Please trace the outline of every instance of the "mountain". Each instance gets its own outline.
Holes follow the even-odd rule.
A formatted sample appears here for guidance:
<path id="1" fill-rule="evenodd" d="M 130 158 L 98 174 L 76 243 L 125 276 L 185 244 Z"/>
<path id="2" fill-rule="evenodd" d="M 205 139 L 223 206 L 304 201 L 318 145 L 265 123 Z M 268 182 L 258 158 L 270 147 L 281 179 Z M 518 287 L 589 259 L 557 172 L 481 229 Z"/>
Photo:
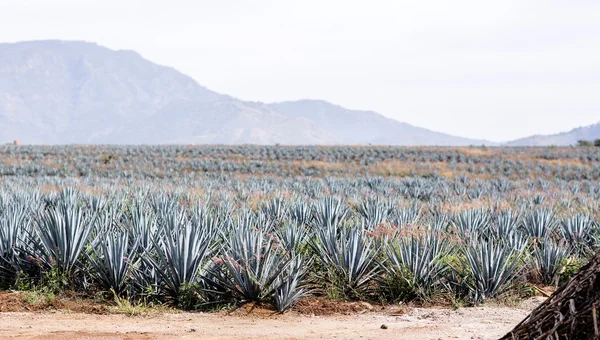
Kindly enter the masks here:
<path id="1" fill-rule="evenodd" d="M 132 51 L 113 51 L 97 45 L 83 42 L 37 41 L 0 45 L 0 141 L 19 139 L 26 143 L 54 144 L 59 143 L 92 143 L 96 141 L 110 141 L 103 137 L 129 133 L 122 128 L 131 122 L 149 119 L 161 108 L 177 100 L 186 100 L 193 98 L 200 103 L 227 98 L 198 85 L 195 81 L 173 69 L 156 65 L 144 59 Z"/>
<path id="2" fill-rule="evenodd" d="M 137 135 L 132 139 L 123 140 L 115 135 L 113 140 L 121 140 L 125 143 L 135 143 L 154 144 L 158 143 L 179 144 L 333 144 L 338 142 L 330 132 L 320 127 L 310 120 L 301 117 L 291 118 L 271 108 L 268 104 L 247 102 L 233 99 L 208 102 L 200 102 L 192 100 L 172 102 L 159 110 L 148 122 L 140 122 Z M 136 128 L 131 125 L 131 131 Z"/>
<path id="3" fill-rule="evenodd" d="M 588 140 L 592 141 L 600 138 L 600 122 L 589 126 L 576 128 L 567 132 L 550 135 L 536 135 L 508 142 L 506 145 L 511 146 L 544 146 L 551 145 L 562 146 L 575 145 L 580 140 Z"/>
<path id="4" fill-rule="evenodd" d="M 273 108 L 291 118 L 301 118 L 308 119 L 321 128 L 329 132 L 338 144 L 368 144 L 391 145 L 469 145 L 494 144 L 488 141 L 475 140 L 453 136 L 417 127 L 391 119 L 372 111 L 349 110 L 339 106 L 320 100 L 302 100 L 270 104 Z"/>
<path id="5" fill-rule="evenodd" d="M 92 43 L 73 41 L 33 41 L 0 45 L 0 144 L 17 139 L 26 144 L 157 144 L 212 143 L 227 144 L 370 144 L 405 145 L 477 145 L 494 143 L 457 137 L 417 127 L 387 118 L 375 112 L 350 110 L 319 100 L 304 100 L 269 104 L 245 101 L 209 90 L 191 78 L 171 68 L 154 64 L 133 51 L 114 51 Z"/>

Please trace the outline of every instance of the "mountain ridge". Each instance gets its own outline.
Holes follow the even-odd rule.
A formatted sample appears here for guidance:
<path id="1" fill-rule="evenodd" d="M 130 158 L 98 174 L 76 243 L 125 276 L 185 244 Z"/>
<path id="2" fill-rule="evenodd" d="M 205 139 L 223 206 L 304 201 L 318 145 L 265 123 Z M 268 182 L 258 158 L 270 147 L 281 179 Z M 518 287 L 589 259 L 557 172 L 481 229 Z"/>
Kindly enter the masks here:
<path id="1" fill-rule="evenodd" d="M 0 142 L 8 142 L 17 139 L 26 144 L 290 144 L 359 144 L 459 146 L 466 145 L 499 145 L 493 142 L 460 137 L 415 126 L 386 117 L 374 111 L 353 110 L 321 100 L 307 99 L 269 103 L 246 101 L 213 91 L 201 85 L 197 81 L 169 66 L 158 65 L 131 50 L 112 50 L 95 43 L 79 41 L 43 40 L 12 43 L 0 43 L 0 126 Z"/>
<path id="2" fill-rule="evenodd" d="M 577 127 L 568 131 L 553 134 L 543 135 L 540 134 L 522 138 L 506 143 L 509 146 L 544 146 L 551 145 L 562 146 L 575 145 L 580 140 L 594 140 L 600 138 L 600 120 L 599 122 L 591 125 Z"/>

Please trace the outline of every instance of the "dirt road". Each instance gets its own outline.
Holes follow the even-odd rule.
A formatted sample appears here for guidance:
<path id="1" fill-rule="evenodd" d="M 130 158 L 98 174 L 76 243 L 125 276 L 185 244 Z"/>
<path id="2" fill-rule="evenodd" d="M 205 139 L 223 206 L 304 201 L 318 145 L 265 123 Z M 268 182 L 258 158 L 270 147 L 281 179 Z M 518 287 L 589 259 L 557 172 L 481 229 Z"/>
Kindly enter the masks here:
<path id="1" fill-rule="evenodd" d="M 0 338 L 5 339 L 262 339 L 407 339 L 495 339 L 509 331 L 516 323 L 526 316 L 537 303 L 527 303 L 519 307 L 485 307 L 463 308 L 456 311 L 436 308 L 413 308 L 403 315 L 395 315 L 391 312 L 381 311 L 352 315 L 308 316 L 295 313 L 257 317 L 252 315 L 227 315 L 220 313 L 181 313 L 131 317 L 117 314 L 103 315 L 58 312 L 8 313 L 0 313 Z M 384 323 L 388 329 L 380 328 Z"/>

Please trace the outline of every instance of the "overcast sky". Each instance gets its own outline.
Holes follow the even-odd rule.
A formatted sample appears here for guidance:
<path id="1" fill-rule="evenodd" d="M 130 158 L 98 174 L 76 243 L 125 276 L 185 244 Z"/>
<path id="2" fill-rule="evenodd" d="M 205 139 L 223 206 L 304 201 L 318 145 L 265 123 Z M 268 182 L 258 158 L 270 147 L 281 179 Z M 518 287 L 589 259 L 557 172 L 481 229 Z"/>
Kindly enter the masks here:
<path id="1" fill-rule="evenodd" d="M 539 133 L 553 133 L 600 121 L 600 0 L 442 0 L 438 1 L 418 0 L 209 0 L 109 0 L 97 1 L 75 0 L 0 0 L 0 42 L 45 39 L 60 39 L 93 41 L 110 48 L 135 50 L 151 61 L 176 68 L 210 89 L 247 100 L 270 102 L 305 98 L 323 99 L 348 108 L 373 110 L 395 119 L 435 130 L 468 137 L 502 141 Z"/>

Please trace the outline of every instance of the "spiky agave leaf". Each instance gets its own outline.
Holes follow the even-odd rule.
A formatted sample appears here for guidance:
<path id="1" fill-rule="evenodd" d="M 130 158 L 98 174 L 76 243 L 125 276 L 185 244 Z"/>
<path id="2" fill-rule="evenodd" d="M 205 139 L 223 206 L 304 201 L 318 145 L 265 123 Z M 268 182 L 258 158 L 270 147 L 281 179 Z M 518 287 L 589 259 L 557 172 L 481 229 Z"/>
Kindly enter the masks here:
<path id="1" fill-rule="evenodd" d="M 402 227 L 409 226 L 417 224 L 420 218 L 421 218 L 422 210 L 417 201 L 413 201 L 410 206 L 404 206 L 397 209 L 396 211 L 392 212 L 393 217 L 392 222 L 395 226 Z"/>
<path id="2" fill-rule="evenodd" d="M 513 232 L 503 236 L 501 238 L 494 240 L 504 245 L 510 249 L 524 249 L 528 244 L 528 240 L 527 236 L 517 230 Z"/>
<path id="3" fill-rule="evenodd" d="M 127 231 L 134 237 L 138 248 L 138 252 L 144 253 L 150 249 L 157 240 L 159 236 L 159 230 L 157 224 L 157 219 L 153 213 L 148 209 L 146 209 L 143 205 L 138 203 L 131 207 L 128 215 L 125 219 L 124 226 Z"/>
<path id="4" fill-rule="evenodd" d="M 475 238 L 482 234 L 485 234 L 490 225 L 489 222 L 490 216 L 488 211 L 484 209 L 470 209 L 462 211 L 455 215 L 452 220 L 452 224 L 455 228 L 459 236 L 466 239 Z"/>
<path id="5" fill-rule="evenodd" d="M 277 288 L 275 283 L 287 266 L 290 260 L 285 255 L 282 249 L 277 247 L 272 237 L 268 237 L 260 230 L 256 230 L 250 225 L 242 225 L 230 235 L 230 239 L 224 246 L 221 257 L 215 260 L 219 263 L 209 270 L 209 274 L 205 278 L 212 280 L 212 283 L 224 291 L 230 292 L 238 301 L 243 302 L 251 301 L 255 302 L 262 301 L 272 296 Z"/>
<path id="6" fill-rule="evenodd" d="M 27 236 L 31 231 L 31 221 L 27 214 L 28 210 L 28 206 L 24 204 L 13 204 L 0 211 L 0 267 L 12 275 L 18 271 L 22 263 L 24 255 L 23 250 L 26 248 Z"/>
<path id="7" fill-rule="evenodd" d="M 357 211 L 361 217 L 363 223 L 368 230 L 372 230 L 379 225 L 387 221 L 388 217 L 392 211 L 392 205 L 388 202 L 381 199 L 378 196 L 374 198 L 369 198 L 361 202 L 357 207 Z"/>
<path id="8" fill-rule="evenodd" d="M 157 276 L 166 287 L 166 292 L 173 297 L 177 297 L 183 284 L 188 283 L 194 283 L 201 273 L 200 270 L 202 265 L 206 264 L 207 260 L 210 255 L 210 245 L 213 235 L 200 225 L 193 225 L 188 221 L 181 218 L 181 215 L 174 211 L 170 211 L 169 216 L 163 216 L 165 223 L 161 230 L 160 238 L 153 242 L 153 253 L 156 256 L 144 256 L 143 260 L 154 269 Z"/>
<path id="9" fill-rule="evenodd" d="M 361 228 L 343 228 L 338 232 L 336 228 L 332 227 L 319 229 L 316 233 L 316 239 L 310 244 L 319 259 L 327 269 L 326 280 L 333 284 L 339 284 L 339 288 L 345 295 L 356 297 L 360 295 L 366 290 L 373 279 L 377 277 L 381 269 L 380 263 L 377 260 L 378 250 L 372 240 L 368 239 L 364 232 Z"/>
<path id="10" fill-rule="evenodd" d="M 468 271 L 472 280 L 469 286 L 471 300 L 475 305 L 490 298 L 496 297 L 509 289 L 520 271 L 521 256 L 524 249 L 517 249 L 509 248 L 499 243 L 492 241 L 480 241 L 478 242 L 472 242 L 463 249 L 466 260 L 464 264 Z"/>
<path id="11" fill-rule="evenodd" d="M 552 284 L 555 280 L 563 262 L 569 255 L 569 249 L 563 244 L 558 244 L 546 237 L 543 242 L 539 243 L 535 249 L 532 259 L 533 268 L 538 274 L 544 284 Z"/>
<path id="12" fill-rule="evenodd" d="M 588 252 L 590 252 L 594 242 L 593 237 L 594 220 L 588 215 L 579 214 L 563 219 L 561 222 L 561 228 L 560 230 L 563 237 L 573 252 L 580 255 L 584 255 Z"/>
<path id="13" fill-rule="evenodd" d="M 349 213 L 349 208 L 344 204 L 342 200 L 335 197 L 327 197 L 319 201 L 318 201 L 313 210 L 314 215 L 312 221 L 314 226 L 318 228 L 326 228 L 331 226 L 336 227 L 342 222 L 343 222 Z"/>
<path id="14" fill-rule="evenodd" d="M 447 231 L 450 223 L 450 219 L 446 213 L 435 208 L 430 208 L 430 216 L 427 222 L 428 229 L 433 231 L 439 233 Z"/>
<path id="15" fill-rule="evenodd" d="M 305 227 L 297 225 L 295 222 L 291 222 L 291 223 L 284 225 L 284 227 L 277 232 L 277 236 L 285 249 L 290 253 L 300 253 L 304 249 L 307 244 L 310 234 L 309 230 Z"/>
<path id="16" fill-rule="evenodd" d="M 135 269 L 135 265 L 139 262 L 137 251 L 137 245 L 135 241 L 133 243 L 130 241 L 132 237 L 128 231 L 124 231 L 116 233 L 112 232 L 99 235 L 99 241 L 88 256 L 89 261 L 93 270 L 92 275 L 101 282 L 104 288 L 113 290 L 115 294 L 120 295 L 127 290 L 128 286 L 127 280 L 131 277 L 131 271 Z"/>
<path id="17" fill-rule="evenodd" d="M 520 224 L 520 218 L 519 214 L 513 212 L 512 210 L 506 209 L 498 213 L 495 218 L 495 222 L 492 230 L 494 235 L 497 239 L 501 239 L 505 238 L 510 237 L 516 232 Z"/>
<path id="18" fill-rule="evenodd" d="M 536 209 L 528 214 L 525 218 L 523 222 L 523 229 L 527 235 L 533 238 L 543 239 L 552 234 L 556 229 L 557 223 L 556 225 L 555 215 L 554 211 L 550 209 Z"/>
<path id="19" fill-rule="evenodd" d="M 409 270 L 412 276 L 409 278 L 411 286 L 416 287 L 416 293 L 422 298 L 426 298 L 429 292 L 437 286 L 445 273 L 451 268 L 440 260 L 451 251 L 450 244 L 448 240 L 428 231 L 425 235 L 413 235 L 407 238 L 392 239 L 386 246 L 386 254 L 390 264 L 386 269 L 390 272 L 396 275 L 402 274 L 402 269 L 405 268 Z"/>
<path id="20" fill-rule="evenodd" d="M 304 280 L 307 270 L 311 265 L 310 261 L 305 261 L 302 257 L 296 256 L 292 256 L 292 260 L 286 270 L 282 274 L 276 285 L 277 287 L 275 293 L 275 306 L 280 313 L 282 313 L 291 307 L 301 298 L 309 294 L 309 290 Z"/>
<path id="21" fill-rule="evenodd" d="M 281 197 L 277 197 L 262 205 L 261 208 L 262 213 L 270 220 L 277 224 L 281 224 L 287 214 L 287 210 L 288 208 L 285 202 Z"/>
<path id="22" fill-rule="evenodd" d="M 288 211 L 289 217 L 290 222 L 293 222 L 301 226 L 308 226 L 311 222 L 313 214 L 311 205 L 301 201 L 297 201 L 294 205 L 290 207 Z"/>
<path id="23" fill-rule="evenodd" d="M 50 268 L 56 268 L 60 271 L 66 274 L 70 274 L 78 263 L 81 254 L 84 248 L 88 243 L 91 235 L 94 230 L 94 223 L 93 219 L 85 215 L 81 207 L 77 205 L 73 206 L 62 203 L 40 215 L 35 224 L 35 233 L 37 240 L 32 237 L 31 242 L 34 248 L 33 253 L 39 256 L 42 261 Z"/>

